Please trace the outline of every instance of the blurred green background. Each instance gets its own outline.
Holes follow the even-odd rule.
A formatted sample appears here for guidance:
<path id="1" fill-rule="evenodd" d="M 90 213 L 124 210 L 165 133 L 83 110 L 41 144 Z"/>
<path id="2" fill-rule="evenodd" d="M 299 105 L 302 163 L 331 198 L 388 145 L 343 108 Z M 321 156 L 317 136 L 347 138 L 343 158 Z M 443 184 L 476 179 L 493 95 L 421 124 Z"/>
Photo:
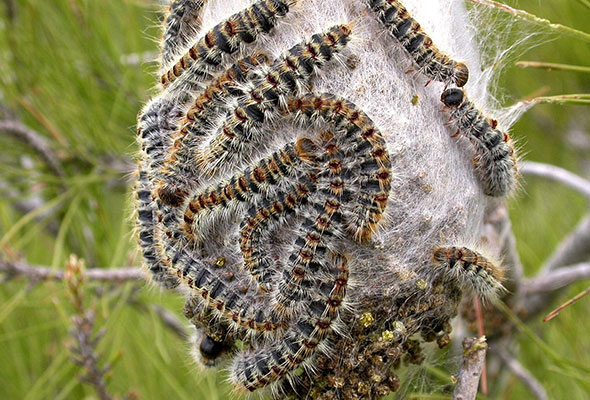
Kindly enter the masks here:
<path id="1" fill-rule="evenodd" d="M 46 138 L 62 161 L 66 178 L 58 179 L 29 147 L 3 132 L 0 138 L 0 251 L 8 258 L 23 256 L 29 263 L 61 268 L 72 252 L 85 260 L 88 267 L 140 265 L 132 235 L 129 165 L 119 160 L 132 160 L 136 150 L 134 126 L 137 113 L 153 92 L 155 63 L 143 62 L 158 50 L 160 8 L 155 0 L 1 0 L 0 5 L 0 103 L 5 115 L 11 114 Z M 137 304 L 156 304 L 171 310 L 181 318 L 182 297 L 153 288 L 127 284 L 105 289 L 89 284 L 87 298 L 97 306 L 97 325 L 106 327 L 107 333 L 99 346 L 104 361 L 115 361 L 108 385 L 110 393 L 145 399 L 224 399 L 232 397 L 222 375 L 198 371 L 189 356 L 187 343 L 165 327 L 154 312 Z M 67 343 L 72 308 L 63 283 L 45 283 L 33 286 L 21 279 L 0 284 L 0 399 L 63 399 L 96 398 L 93 388 L 79 381 L 79 368 L 70 361 Z M 520 254 L 528 276 L 534 274 L 561 240 L 589 210 L 587 200 L 568 189 L 543 179 L 527 178 L 522 189 L 509 203 Z M 590 178 L 590 115 L 587 106 L 536 105 L 513 127 L 512 134 L 521 144 L 527 159 L 557 165 Z M 590 73 L 515 68 L 512 64 L 518 59 L 590 66 L 590 44 L 556 35 L 507 64 L 499 84 L 509 96 L 506 105 L 544 90 L 547 95 L 570 93 L 590 93 Z M 549 323 L 534 322 L 528 326 L 565 360 L 587 364 L 590 359 L 590 296 L 573 306 Z M 542 382 L 552 399 L 590 399 L 590 378 L 582 371 L 564 373 L 539 345 L 522 335 L 520 361 Z M 590 32 L 590 3 L 586 0 L 520 0 L 507 3 L 550 20 Z M 494 398 L 509 399 L 533 398 L 520 382 L 512 378 L 504 391 Z M 415 393 L 429 390 L 426 383 L 406 389 L 404 397 L 423 398 Z M 587 287 L 588 281 L 571 287 L 564 296 L 572 296 Z M 427 372 L 421 382 L 429 381 Z"/>

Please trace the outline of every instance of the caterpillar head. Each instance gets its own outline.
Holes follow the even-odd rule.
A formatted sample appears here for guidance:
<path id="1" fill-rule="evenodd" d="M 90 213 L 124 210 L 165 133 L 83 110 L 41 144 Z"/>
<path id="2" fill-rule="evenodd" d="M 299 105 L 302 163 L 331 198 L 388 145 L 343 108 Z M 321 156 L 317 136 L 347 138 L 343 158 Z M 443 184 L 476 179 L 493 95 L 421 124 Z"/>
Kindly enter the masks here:
<path id="1" fill-rule="evenodd" d="M 469 78 L 469 70 L 466 64 L 462 62 L 458 62 L 456 63 L 455 84 L 459 87 L 463 87 L 467 82 Z"/>
<path id="2" fill-rule="evenodd" d="M 441 96 L 441 100 L 445 106 L 454 108 L 459 106 L 462 104 L 465 97 L 462 89 L 455 88 L 451 88 L 444 91 Z"/>

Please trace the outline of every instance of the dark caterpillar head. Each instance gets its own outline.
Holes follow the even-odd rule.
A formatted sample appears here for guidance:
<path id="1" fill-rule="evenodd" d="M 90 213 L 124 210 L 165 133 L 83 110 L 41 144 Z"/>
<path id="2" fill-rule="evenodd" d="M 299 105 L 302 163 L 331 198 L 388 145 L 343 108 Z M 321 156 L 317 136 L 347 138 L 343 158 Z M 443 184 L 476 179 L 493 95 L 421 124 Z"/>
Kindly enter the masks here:
<path id="1" fill-rule="evenodd" d="M 220 356 L 223 351 L 224 351 L 225 347 L 222 342 L 218 342 L 206 335 L 202 340 L 199 346 L 199 350 L 202 357 L 206 360 L 214 360 Z"/>
<path id="2" fill-rule="evenodd" d="M 466 64 L 462 63 L 463 62 L 459 62 L 454 66 L 456 67 L 455 80 L 455 84 L 459 87 L 463 87 L 467 82 L 469 78 L 469 70 Z"/>
<path id="3" fill-rule="evenodd" d="M 441 96 L 441 100 L 445 105 L 449 107 L 457 107 L 463 102 L 464 96 L 463 89 L 453 88 L 452 89 L 448 89 L 443 92 Z"/>

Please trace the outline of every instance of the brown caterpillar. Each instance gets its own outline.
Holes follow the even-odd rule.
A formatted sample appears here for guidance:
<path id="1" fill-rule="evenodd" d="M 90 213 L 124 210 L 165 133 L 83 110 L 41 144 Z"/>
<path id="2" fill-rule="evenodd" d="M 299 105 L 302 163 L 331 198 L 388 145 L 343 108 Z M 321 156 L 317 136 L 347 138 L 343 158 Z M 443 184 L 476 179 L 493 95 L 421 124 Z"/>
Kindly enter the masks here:
<path id="1" fill-rule="evenodd" d="M 203 299 L 207 307 L 217 311 L 230 321 L 245 329 L 267 332 L 281 328 L 285 325 L 271 309 L 261 309 L 257 303 L 246 296 L 247 292 L 240 293 L 239 282 L 233 283 L 233 276 L 224 274 L 216 267 L 216 260 L 201 259 L 190 252 L 187 244 L 191 239 L 192 230 L 188 232 L 176 228 L 177 224 L 175 213 L 163 207 L 164 215 L 161 221 L 164 227 L 163 244 L 169 259 L 169 270 Z M 262 185 L 259 179 L 268 173 L 255 166 L 251 171 L 250 167 L 236 179 L 232 179 L 229 184 L 208 192 L 208 196 L 198 196 L 196 201 L 190 203 L 184 216 L 185 226 L 191 227 L 193 216 L 201 210 L 227 206 L 232 201 L 251 201 L 251 195 L 268 192 L 268 188 Z M 276 165 L 276 160 L 282 158 L 294 163 L 299 158 L 308 159 L 308 154 L 304 152 L 304 146 L 295 146 L 289 145 L 259 163 L 263 166 L 273 164 L 277 172 L 291 168 L 284 163 Z M 309 182 L 301 182 L 296 185 L 298 196 L 304 196 L 315 189 L 308 186 Z M 191 204 L 198 208 L 191 210 Z M 251 181 L 247 176 L 254 177 Z"/>
<path id="2" fill-rule="evenodd" d="M 322 266 L 325 271 L 324 277 L 313 290 L 313 297 L 309 304 L 282 337 L 275 339 L 267 346 L 251 351 L 242 352 L 235 357 L 230 373 L 230 378 L 236 386 L 252 391 L 270 384 L 292 372 L 300 365 L 311 357 L 322 345 L 325 338 L 333 328 L 344 298 L 348 281 L 348 270 L 345 257 L 340 254 L 332 254 L 327 261 L 326 265 Z"/>
<path id="3" fill-rule="evenodd" d="M 398 40 L 404 49 L 410 56 L 423 74 L 429 78 L 447 84 L 454 84 L 461 88 L 467 83 L 469 76 L 469 71 L 466 64 L 453 60 L 439 50 L 428 35 L 422 29 L 420 25 L 410 14 L 400 1 L 394 0 L 368 0 L 369 6 L 377 15 L 379 20 L 393 37 Z"/>
<path id="4" fill-rule="evenodd" d="M 165 87 L 175 81 L 185 71 L 191 68 L 191 74 L 197 81 L 208 80 L 211 73 L 223 63 L 223 55 L 235 54 L 239 49 L 241 45 L 254 42 L 261 33 L 269 33 L 276 23 L 277 19 L 285 15 L 289 11 L 289 7 L 294 4 L 297 0 L 260 0 L 251 6 L 235 14 L 231 17 L 217 25 L 200 39 L 165 73 L 161 77 L 161 84 Z"/>
<path id="5" fill-rule="evenodd" d="M 504 290 L 502 283 L 504 277 L 504 273 L 501 266 L 495 264 L 480 254 L 465 247 L 442 247 L 434 249 L 434 260 L 437 265 L 444 269 L 455 281 L 459 282 L 463 289 L 471 291 L 478 295 L 483 300 L 488 301 L 492 301 L 497 297 L 498 293 Z"/>
<path id="6" fill-rule="evenodd" d="M 466 96 L 463 90 L 454 88 L 443 92 L 441 100 L 450 110 L 451 121 L 457 128 L 456 136 L 460 134 L 467 138 L 474 146 L 476 153 L 474 163 L 486 195 L 500 197 L 509 194 L 515 187 L 518 175 L 517 160 L 514 147 L 509 135 L 497 129 L 497 121 L 484 116 Z"/>
<path id="7" fill-rule="evenodd" d="M 240 60 L 229 68 L 206 88 L 195 100 L 181 123 L 182 128 L 172 137 L 173 144 L 163 165 L 162 171 L 157 174 L 161 177 L 158 183 L 157 194 L 161 201 L 168 205 L 178 207 L 193 187 L 197 169 L 191 160 L 195 155 L 194 149 L 206 133 L 207 127 L 211 119 L 223 105 L 224 101 L 232 95 L 232 87 L 240 83 L 246 82 L 249 73 L 255 68 L 267 62 L 268 58 L 264 53 L 258 53 Z"/>
<path id="8" fill-rule="evenodd" d="M 305 169 L 309 162 L 310 155 L 304 147 L 299 144 L 287 144 L 286 146 L 254 165 L 245 169 L 242 173 L 236 175 L 229 180 L 206 190 L 195 194 L 188 204 L 184 212 L 184 229 L 190 241 L 195 240 L 193 225 L 199 214 L 205 211 L 211 211 L 218 212 L 225 208 L 234 210 L 238 203 L 252 203 L 254 199 L 267 195 L 276 189 L 278 185 L 283 184 L 299 172 L 305 174 Z"/>
<path id="9" fill-rule="evenodd" d="M 342 152 L 352 156 L 344 166 L 338 159 L 328 165 L 328 169 L 337 170 L 346 166 L 346 170 L 342 175 L 342 184 L 347 185 L 347 180 L 351 178 L 349 170 L 356 162 L 360 168 L 356 196 L 357 196 L 350 209 L 346 203 L 342 212 L 347 231 L 357 240 L 363 242 L 369 240 L 383 216 L 391 185 L 391 164 L 383 137 L 370 118 L 355 105 L 347 100 L 331 94 L 311 94 L 289 101 L 289 109 L 294 113 L 314 120 L 320 119 L 332 125 L 337 135 L 343 135 Z M 333 190 L 337 190 L 338 183 L 334 181 L 331 186 Z"/>
<path id="10" fill-rule="evenodd" d="M 174 0 L 170 5 L 164 20 L 164 30 L 161 42 L 161 47 L 160 70 L 162 70 L 163 66 L 168 64 L 178 55 L 176 50 L 187 45 L 190 38 L 194 36 L 200 27 L 201 23 L 201 12 L 207 0 Z"/>
<path id="11" fill-rule="evenodd" d="M 308 40 L 293 47 L 274 63 L 271 68 L 252 84 L 243 89 L 243 97 L 239 99 L 237 106 L 231 111 L 231 115 L 221 128 L 219 133 L 206 150 L 202 153 L 199 163 L 211 171 L 220 169 L 219 166 L 232 161 L 237 155 L 246 151 L 254 145 L 260 143 L 260 127 L 273 116 L 277 115 L 287 101 L 288 96 L 297 94 L 315 71 L 321 68 L 329 61 L 348 43 L 351 30 L 350 25 L 339 25 L 331 28 L 323 34 L 315 34 Z"/>
<path id="12" fill-rule="evenodd" d="M 169 274 L 167 257 L 163 253 L 163 248 L 160 242 L 160 230 L 158 226 L 158 210 L 153 194 L 153 188 L 152 173 L 162 161 L 165 154 L 165 150 L 169 144 L 169 135 L 175 128 L 174 121 L 180 114 L 180 107 L 173 102 L 158 98 L 149 103 L 138 119 L 137 139 L 141 148 L 138 166 L 138 181 L 135 188 L 136 208 L 136 225 L 138 233 L 139 245 L 142 251 L 146 263 L 155 281 L 162 283 L 166 287 L 172 287 L 177 286 L 179 282 L 175 276 Z"/>

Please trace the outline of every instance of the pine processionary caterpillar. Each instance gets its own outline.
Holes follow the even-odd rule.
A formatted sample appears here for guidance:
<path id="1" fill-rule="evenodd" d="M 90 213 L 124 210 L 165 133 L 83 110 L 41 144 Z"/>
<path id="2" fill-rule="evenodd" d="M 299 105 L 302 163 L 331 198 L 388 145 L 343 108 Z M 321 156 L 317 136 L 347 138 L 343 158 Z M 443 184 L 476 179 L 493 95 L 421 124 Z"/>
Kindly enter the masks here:
<path id="1" fill-rule="evenodd" d="M 293 325 L 285 332 L 284 336 L 275 339 L 267 346 L 251 351 L 245 351 L 237 355 L 231 368 L 231 379 L 235 385 L 252 391 L 265 386 L 295 371 L 297 367 L 310 358 L 321 346 L 325 338 L 332 330 L 345 296 L 348 279 L 348 269 L 346 263 L 346 258 L 338 254 L 332 254 L 329 258 L 329 265 L 324 265 L 325 273 L 321 280 L 313 290 L 315 295 Z"/>
<path id="2" fill-rule="evenodd" d="M 169 274 L 167 265 L 158 252 L 158 246 L 155 233 L 156 227 L 155 207 L 152 198 L 150 181 L 147 173 L 142 165 L 145 161 L 141 160 L 139 168 L 139 175 L 134 192 L 136 213 L 136 224 L 138 236 L 138 242 L 142 253 L 143 259 L 154 280 L 167 288 L 175 288 L 179 283 L 177 279 Z"/>
<path id="3" fill-rule="evenodd" d="M 291 169 L 293 162 L 310 161 L 314 156 L 309 153 L 315 149 L 307 143 L 307 139 L 300 139 L 297 145 L 289 145 L 263 160 L 258 165 L 231 179 L 229 183 L 208 191 L 206 196 L 199 196 L 187 206 L 184 217 L 185 229 L 189 232 L 174 231 L 175 222 L 173 213 L 168 212 L 161 221 L 164 226 L 166 237 L 161 238 L 165 241 L 166 252 L 170 255 L 169 269 L 202 298 L 208 307 L 217 311 L 231 321 L 242 327 L 253 330 L 267 332 L 275 330 L 285 325 L 270 309 L 260 309 L 256 303 L 249 302 L 243 294 L 238 293 L 228 279 L 214 267 L 214 263 L 200 260 L 189 253 L 186 243 L 191 237 L 191 227 L 194 217 L 200 210 L 218 207 L 226 207 L 228 203 L 235 200 L 244 201 L 250 200 L 253 194 L 267 193 L 269 189 L 262 184 L 274 174 L 280 178 Z M 302 182 L 296 186 L 296 198 L 302 198 L 315 189 Z"/>
<path id="4" fill-rule="evenodd" d="M 261 160 L 256 164 L 247 168 L 241 173 L 234 176 L 229 180 L 199 193 L 195 194 L 188 204 L 184 212 L 184 230 L 190 241 L 195 239 L 193 227 L 198 215 L 205 210 L 211 211 L 216 209 L 231 208 L 233 204 L 240 202 L 251 203 L 254 199 L 268 195 L 279 185 L 292 178 L 295 174 L 299 173 L 304 176 L 314 155 L 309 153 L 312 149 L 300 143 L 306 139 L 299 139 L 296 145 L 288 144 L 283 148 Z M 310 191 L 304 184 L 298 190 Z"/>
<path id="5" fill-rule="evenodd" d="M 285 327 L 286 323 L 272 309 L 257 301 L 252 297 L 255 296 L 243 282 L 234 281 L 233 273 L 224 273 L 223 269 L 218 267 L 216 260 L 202 260 L 189 254 L 188 250 L 179 248 L 171 261 L 172 266 L 178 278 L 188 285 L 196 296 L 200 298 L 206 308 L 218 313 L 231 323 L 248 330 L 260 332 L 270 332 Z"/>
<path id="6" fill-rule="evenodd" d="M 258 53 L 247 57 L 235 63 L 206 88 L 194 101 L 181 124 L 182 128 L 173 136 L 173 143 L 161 172 L 158 184 L 157 194 L 161 201 L 170 206 L 177 207 L 181 205 L 193 185 L 197 169 L 193 160 L 195 149 L 198 145 L 199 140 L 202 140 L 212 116 L 216 114 L 228 97 L 234 94 L 232 88 L 237 84 L 246 82 L 249 74 L 254 69 L 267 62 L 268 58 L 264 53 Z"/>
<path id="7" fill-rule="evenodd" d="M 309 195 L 308 185 L 300 185 L 290 193 L 277 193 L 275 202 L 263 201 L 262 205 L 257 208 L 253 207 L 249 210 L 248 217 L 242 221 L 240 232 L 240 246 L 244 260 L 244 268 L 249 271 L 261 286 L 268 291 L 270 282 L 272 275 L 269 270 L 271 262 L 264 254 L 262 247 L 262 243 L 263 235 L 269 232 L 276 226 L 280 225 L 283 219 L 290 215 L 293 215 L 296 211 L 306 200 Z"/>
<path id="8" fill-rule="evenodd" d="M 164 20 L 164 30 L 161 42 L 161 49 L 160 72 L 164 66 L 167 65 L 178 55 L 176 50 L 187 45 L 189 40 L 194 36 L 200 27 L 201 21 L 200 17 L 202 9 L 207 0 L 174 0 L 170 5 Z"/>
<path id="9" fill-rule="evenodd" d="M 260 33 L 269 33 L 274 26 L 278 17 L 282 17 L 289 11 L 289 7 L 294 4 L 297 0 L 260 0 L 249 7 L 237 13 L 214 27 L 201 38 L 161 77 L 161 82 L 164 87 L 168 86 L 189 69 L 192 77 L 199 81 L 210 79 L 210 73 L 217 69 L 223 62 L 223 54 L 234 54 L 239 50 L 241 45 L 254 42 Z"/>
<path id="10" fill-rule="evenodd" d="M 337 160 L 328 165 L 328 169 L 337 170 L 345 167 L 341 183 L 348 186 L 353 179 L 350 175 L 348 166 L 358 162 L 360 169 L 360 175 L 357 180 L 358 187 L 354 201 L 347 201 L 343 213 L 346 229 L 356 240 L 363 242 L 369 240 L 383 216 L 391 185 L 391 164 L 384 140 L 379 131 L 369 117 L 351 102 L 332 94 L 311 94 L 291 100 L 289 104 L 290 111 L 312 119 L 320 119 L 332 125 L 337 135 L 341 135 L 343 154 L 348 158 L 346 165 Z M 335 181 L 330 184 L 334 190 L 339 185 Z M 354 206 L 352 210 L 346 209 L 350 203 Z"/>
<path id="11" fill-rule="evenodd" d="M 159 98 L 149 103 L 143 111 L 138 120 L 137 138 L 141 148 L 138 170 L 139 170 L 134 196 L 136 200 L 136 222 L 139 244 L 146 263 L 155 281 L 162 283 L 166 287 L 173 287 L 178 285 L 178 280 L 167 272 L 168 266 L 159 238 L 159 234 L 156 205 L 153 196 L 153 187 L 151 173 L 154 169 L 154 165 L 159 165 L 163 159 L 169 140 L 166 134 L 176 128 L 174 122 L 179 115 L 177 106 L 172 102 Z"/>
<path id="12" fill-rule="evenodd" d="M 368 0 L 370 8 L 377 13 L 379 21 L 385 26 L 390 34 L 398 41 L 413 60 L 423 74 L 429 78 L 447 84 L 454 84 L 460 87 L 464 86 L 468 81 L 469 73 L 467 66 L 461 62 L 454 61 L 438 49 L 429 36 L 425 34 L 420 25 L 410 14 L 400 1 L 394 0 Z"/>
<path id="13" fill-rule="evenodd" d="M 483 115 L 467 97 L 463 90 L 454 88 L 443 92 L 441 100 L 450 110 L 451 121 L 458 128 L 456 136 L 460 133 L 472 143 L 476 152 L 474 162 L 484 190 L 485 195 L 500 197 L 509 194 L 515 187 L 518 175 L 517 160 L 514 147 L 508 134 L 502 132 L 496 128 L 497 122 Z"/>
<path id="14" fill-rule="evenodd" d="M 502 284 L 504 273 L 500 266 L 495 264 L 480 254 L 465 247 L 441 247 L 434 250 L 434 259 L 435 263 L 445 270 L 446 273 L 450 274 L 453 280 L 459 282 L 463 289 L 473 291 L 482 299 L 486 301 L 494 300 L 500 291 L 504 290 Z"/>
<path id="15" fill-rule="evenodd" d="M 247 151 L 246 146 L 251 146 L 259 143 L 261 139 L 259 130 L 272 115 L 276 115 L 287 102 L 287 98 L 299 92 L 301 87 L 317 69 L 321 68 L 330 60 L 348 43 L 351 30 L 350 25 L 338 25 L 329 29 L 326 33 L 313 35 L 310 39 L 293 47 L 271 66 L 272 67 L 249 87 L 245 88 L 244 95 L 233 110 L 230 117 L 223 125 L 218 135 L 212 142 L 208 149 L 203 152 L 200 161 L 200 165 L 206 166 L 212 173 L 219 165 L 228 163 L 239 154 Z"/>

